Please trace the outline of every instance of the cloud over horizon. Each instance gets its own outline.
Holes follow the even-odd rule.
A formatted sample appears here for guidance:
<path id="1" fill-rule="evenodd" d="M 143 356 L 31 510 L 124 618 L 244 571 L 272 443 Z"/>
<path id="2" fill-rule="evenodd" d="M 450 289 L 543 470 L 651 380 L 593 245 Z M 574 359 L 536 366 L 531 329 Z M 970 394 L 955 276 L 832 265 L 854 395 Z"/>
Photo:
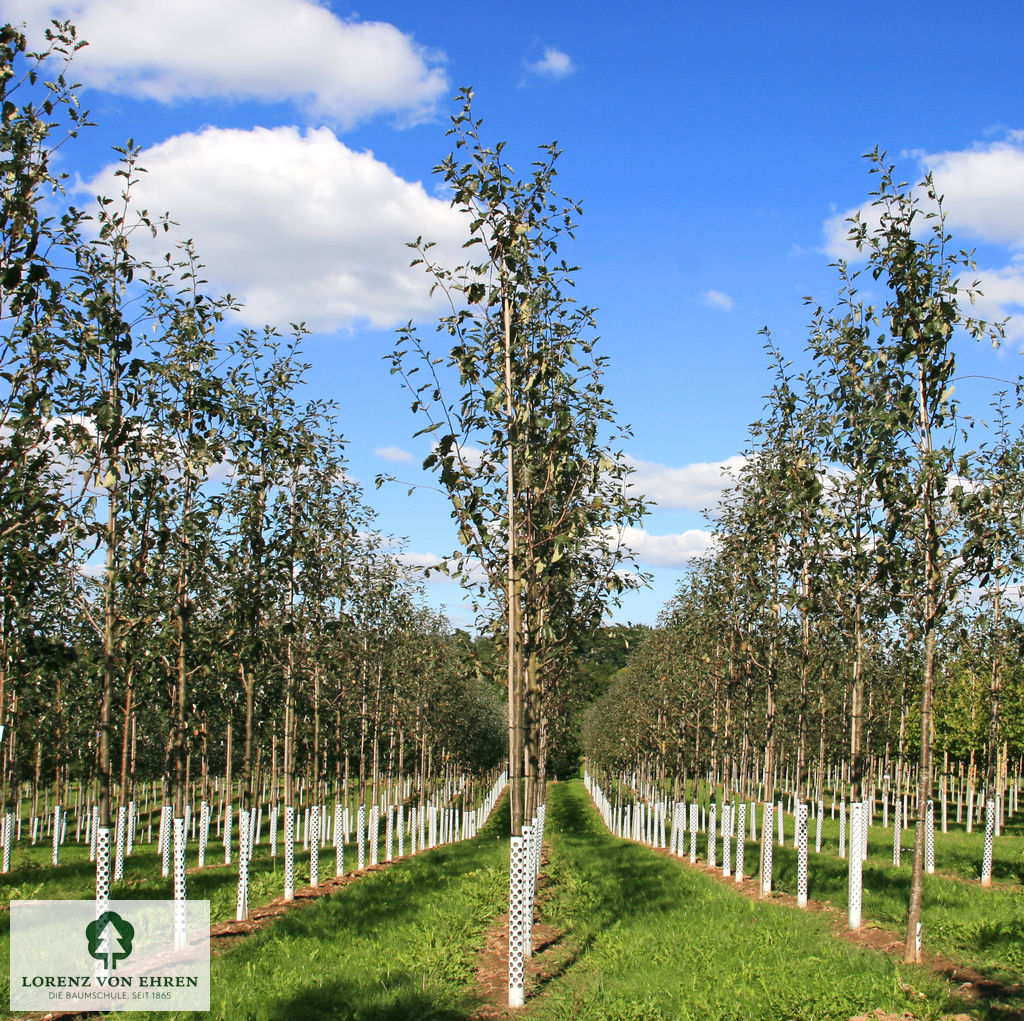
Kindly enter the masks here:
<path id="1" fill-rule="evenodd" d="M 652 567 L 684 568 L 708 550 L 713 540 L 712 532 L 700 529 L 690 529 L 681 533 L 661 535 L 652 535 L 646 529 L 629 526 L 622 530 L 622 542 L 632 550 L 638 563 Z"/>
<path id="2" fill-rule="evenodd" d="M 920 177 L 931 172 L 937 193 L 944 198 L 945 225 L 955 242 L 976 243 L 1003 249 L 1004 264 L 999 265 L 1000 252 L 987 250 L 979 257 L 977 274 L 965 274 L 964 284 L 979 280 L 981 294 L 975 301 L 972 314 L 995 321 L 1014 316 L 1006 331 L 1011 338 L 1024 338 L 1024 145 L 1024 130 L 1013 130 L 997 141 L 976 144 L 961 150 L 911 154 L 918 164 Z M 856 263 L 864 260 L 848 239 L 850 217 L 858 213 L 871 230 L 879 224 L 878 210 L 868 202 L 827 218 L 823 225 L 824 250 L 830 257 Z"/>
<path id="3" fill-rule="evenodd" d="M 628 488 L 643 495 L 663 509 L 713 510 L 719 501 L 722 491 L 731 484 L 730 472 L 741 467 L 745 459 L 739 454 L 720 462 L 700 462 L 676 468 L 627 456 L 625 460 L 635 470 L 629 477 Z"/>
<path id="4" fill-rule="evenodd" d="M 242 321 L 254 326 L 304 321 L 313 330 L 328 332 L 365 323 L 388 329 L 438 307 L 429 297 L 429 281 L 422 267 L 411 267 L 407 243 L 418 235 L 437 242 L 437 258 L 457 262 L 467 227 L 448 202 L 429 196 L 420 183 L 406 181 L 370 153 L 350 150 L 327 128 L 301 130 L 292 126 L 246 130 L 213 128 L 177 135 L 142 152 L 138 163 L 146 169 L 134 194 L 134 205 L 156 216 L 166 210 L 179 225 L 170 237 L 194 239 L 208 279 L 243 302 Z M 90 197 L 120 194 L 123 183 L 112 164 L 75 190 Z M 163 234 L 156 240 L 139 238 L 139 252 L 158 260 L 171 243 Z"/>
<path id="5" fill-rule="evenodd" d="M 139 0 L 7 0 L 5 18 L 42 25 L 51 18 L 70 19 L 88 45 L 75 56 L 74 79 L 94 88 L 164 103 L 214 97 L 270 103 L 287 102 L 344 130 L 379 114 L 391 114 L 407 125 L 429 119 L 450 89 L 441 54 L 428 50 L 391 23 L 338 18 L 328 7 L 309 0 L 177 0 L 174 4 Z"/>

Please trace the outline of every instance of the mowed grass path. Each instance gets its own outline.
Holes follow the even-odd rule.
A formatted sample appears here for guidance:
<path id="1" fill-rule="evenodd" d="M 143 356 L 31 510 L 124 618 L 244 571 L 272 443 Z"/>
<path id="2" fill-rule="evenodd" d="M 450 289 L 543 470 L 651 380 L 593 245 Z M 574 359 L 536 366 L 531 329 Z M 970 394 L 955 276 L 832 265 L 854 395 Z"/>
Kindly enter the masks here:
<path id="1" fill-rule="evenodd" d="M 436 848 L 378 871 L 365 873 L 359 880 L 307 906 L 298 907 L 211 961 L 211 1009 L 209 1013 L 133 1015 L 162 1019 L 183 1017 L 235 1021 L 324 1021 L 328 1019 L 391 1021 L 422 1019 L 457 1021 L 471 1017 L 478 1003 L 474 979 L 477 948 L 482 944 L 484 932 L 506 907 L 509 815 L 506 798 L 475 839 Z"/>
<path id="2" fill-rule="evenodd" d="M 560 972 L 531 996 L 520 1018 L 625 1021 L 633 1019 L 844 1019 L 879 1008 L 929 1019 L 963 1007 L 949 1000 L 949 986 L 930 973 L 836 939 L 827 917 L 748 899 L 684 863 L 607 833 L 580 781 L 550 786 L 547 843 L 550 852 L 541 915 L 566 933 L 551 954 L 562 963 Z M 504 910 L 507 893 L 507 800 L 476 840 L 441 848 L 365 876 L 335 894 L 298 909 L 213 959 L 211 1013 L 194 1017 L 242 1019 L 340 1019 L 469 1021 L 481 1008 L 473 968 L 486 931 Z"/>
<path id="3" fill-rule="evenodd" d="M 910 1009 L 919 1017 L 936 1016 L 953 1009 L 947 984 L 921 969 L 904 966 L 884 955 L 852 946 L 832 936 L 830 918 L 749 899 L 682 863 L 635 843 L 616 838 L 606 831 L 581 782 L 576 781 L 549 788 L 550 893 L 542 909 L 547 920 L 567 930 L 577 950 L 575 962 L 551 984 L 528 1012 L 530 1018 L 627 1020 L 634 1019 L 844 1019 L 879 1008 L 898 1014 Z"/>

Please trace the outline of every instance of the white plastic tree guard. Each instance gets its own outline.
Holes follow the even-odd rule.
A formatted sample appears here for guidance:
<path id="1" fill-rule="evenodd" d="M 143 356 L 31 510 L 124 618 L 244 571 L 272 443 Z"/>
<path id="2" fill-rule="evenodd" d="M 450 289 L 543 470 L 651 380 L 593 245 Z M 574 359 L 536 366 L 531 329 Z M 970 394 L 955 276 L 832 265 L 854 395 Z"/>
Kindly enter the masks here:
<path id="1" fill-rule="evenodd" d="M 122 805 L 118 807 L 115 828 L 115 840 L 114 861 L 113 882 L 120 882 L 123 878 L 126 819 L 126 807 Z"/>
<path id="2" fill-rule="evenodd" d="M 736 839 L 734 875 L 736 883 L 741 883 L 744 876 L 745 852 L 746 820 L 746 811 L 747 807 L 745 802 L 740 802 L 738 806 L 738 817 L 736 829 Z"/>
<path id="3" fill-rule="evenodd" d="M 893 819 L 893 841 L 892 864 L 897 867 L 901 866 L 902 839 L 902 805 L 898 797 L 895 803 Z"/>
<path id="4" fill-rule="evenodd" d="M 763 806 L 762 837 L 762 856 L 761 889 L 762 895 L 770 895 L 772 888 L 773 862 L 773 819 L 774 805 L 770 800 L 766 800 Z"/>
<path id="5" fill-rule="evenodd" d="M 797 853 L 797 902 L 799 907 L 803 908 L 807 906 L 808 894 L 808 808 L 807 803 L 801 800 L 795 804 L 795 842 Z"/>
<path id="6" fill-rule="evenodd" d="M 819 855 L 821 851 L 824 804 L 822 800 L 817 801 L 816 825 L 815 850 Z"/>
<path id="7" fill-rule="evenodd" d="M 524 923 L 526 910 L 527 878 L 526 856 L 527 848 L 527 838 L 513 836 L 510 841 L 509 915 L 508 1002 L 510 1007 L 521 1007 L 525 1001 L 524 979 L 525 969 Z"/>
<path id="8" fill-rule="evenodd" d="M 722 839 L 723 843 L 722 856 L 722 876 L 728 878 L 731 874 L 731 865 L 732 805 L 728 802 L 723 802 L 722 809 Z"/>
<path id="9" fill-rule="evenodd" d="M 369 836 L 370 862 L 371 866 L 376 866 L 378 863 L 378 854 L 380 813 L 378 805 L 372 804 L 370 811 L 370 832 Z"/>
<path id="10" fill-rule="evenodd" d="M 309 840 L 310 860 L 310 885 L 313 889 L 319 886 L 319 860 L 320 838 L 320 806 L 315 805 L 311 807 L 310 820 L 310 836 Z"/>
<path id="11" fill-rule="evenodd" d="M 708 845 L 707 854 L 708 866 L 713 870 L 716 866 L 717 832 L 716 820 L 717 810 L 717 804 L 713 799 L 709 808 L 707 838 Z"/>
<path id="12" fill-rule="evenodd" d="M 839 849 L 838 853 L 840 858 L 846 857 L 846 839 L 847 835 L 846 828 L 846 803 L 844 798 L 840 803 L 839 828 Z"/>
<path id="13" fill-rule="evenodd" d="M 366 867 L 366 810 L 365 805 L 359 805 L 357 815 L 357 867 L 360 872 Z"/>
<path id="14" fill-rule="evenodd" d="M 172 819 L 173 847 L 174 938 L 176 949 L 181 949 L 187 945 L 187 884 L 185 867 L 187 835 L 184 816 Z"/>
<path id="15" fill-rule="evenodd" d="M 783 803 L 780 799 L 776 805 L 778 832 L 778 841 L 780 846 L 785 846 L 784 821 Z"/>
<path id="16" fill-rule="evenodd" d="M 992 871 L 994 847 L 994 838 L 996 811 L 995 801 L 989 797 L 986 801 L 985 810 L 985 827 L 981 876 L 981 886 L 990 886 L 992 881 Z"/>
<path id="17" fill-rule="evenodd" d="M 277 852 L 278 820 L 279 812 L 277 802 L 270 807 L 269 818 L 270 840 L 271 857 L 276 858 Z"/>
<path id="18" fill-rule="evenodd" d="M 57 867 L 59 860 L 59 852 L 62 840 L 62 836 L 64 816 L 60 804 L 54 806 L 54 816 L 52 851 L 52 865 Z"/>
<path id="19" fill-rule="evenodd" d="M 249 811 L 241 807 L 239 815 L 240 836 L 239 843 L 237 892 L 236 901 L 236 921 L 242 921 L 248 919 L 249 873 L 249 856 L 246 852 L 249 836 L 248 819 Z"/>
<path id="20" fill-rule="evenodd" d="M 525 887 L 522 926 L 522 943 L 524 959 L 532 957 L 532 909 L 535 890 L 535 875 L 532 865 L 536 828 L 535 824 L 525 824 L 522 828 L 523 836 L 526 842 L 525 861 L 524 865 L 525 873 Z"/>
<path id="21" fill-rule="evenodd" d="M 229 803 L 225 809 L 225 821 L 223 834 L 224 860 L 224 864 L 231 864 L 232 860 L 233 811 L 233 805 Z"/>
<path id="22" fill-rule="evenodd" d="M 284 901 L 290 901 L 294 899 L 295 883 L 295 863 L 294 859 L 295 847 L 295 805 L 286 805 L 284 812 Z"/>
<path id="23" fill-rule="evenodd" d="M 859 850 L 861 843 L 861 831 L 864 826 L 862 803 L 852 802 L 850 809 L 851 837 L 851 851 L 848 862 L 848 925 L 851 930 L 858 930 L 861 925 L 862 899 L 862 875 L 863 857 Z"/>
<path id="24" fill-rule="evenodd" d="M 387 812 L 386 825 L 385 852 L 385 861 L 390 862 L 394 860 L 394 828 L 395 820 L 394 805 L 389 804 Z"/>
<path id="25" fill-rule="evenodd" d="M 95 831 L 96 841 L 96 853 L 95 857 L 96 871 L 96 885 L 95 894 L 97 917 L 107 910 L 110 897 L 110 885 L 111 879 L 110 856 L 111 833 L 109 827 L 96 827 Z M 8 834 L 11 826 L 7 826 Z"/>
<path id="26" fill-rule="evenodd" d="M 698 811 L 699 807 L 697 803 L 693 803 L 689 806 L 690 824 L 690 862 L 695 864 L 697 857 Z"/>
<path id="27" fill-rule="evenodd" d="M 934 830 L 934 805 L 933 801 L 929 799 L 926 804 L 925 833 L 925 873 L 934 875 L 935 867 Z"/>
<path id="28" fill-rule="evenodd" d="M 417 822 L 417 810 L 416 806 L 412 806 L 410 810 L 410 843 L 411 845 L 410 852 L 413 856 L 417 854 L 417 837 L 418 833 Z"/>
<path id="29" fill-rule="evenodd" d="M 167 877 L 171 875 L 171 805 L 163 805 L 161 809 L 158 839 L 158 848 L 162 857 L 162 876 Z"/>

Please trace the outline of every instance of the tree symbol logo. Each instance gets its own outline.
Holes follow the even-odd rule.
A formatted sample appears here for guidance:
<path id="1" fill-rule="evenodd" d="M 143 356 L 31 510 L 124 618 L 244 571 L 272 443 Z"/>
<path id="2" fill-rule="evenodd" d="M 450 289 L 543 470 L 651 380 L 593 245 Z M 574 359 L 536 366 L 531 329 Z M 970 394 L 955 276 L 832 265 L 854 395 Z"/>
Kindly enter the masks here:
<path id="1" fill-rule="evenodd" d="M 117 913 L 112 911 L 106 911 L 86 927 L 89 955 L 97 960 L 104 961 L 107 971 L 116 969 L 117 961 L 125 959 L 131 954 L 134 935 L 134 927 Z"/>

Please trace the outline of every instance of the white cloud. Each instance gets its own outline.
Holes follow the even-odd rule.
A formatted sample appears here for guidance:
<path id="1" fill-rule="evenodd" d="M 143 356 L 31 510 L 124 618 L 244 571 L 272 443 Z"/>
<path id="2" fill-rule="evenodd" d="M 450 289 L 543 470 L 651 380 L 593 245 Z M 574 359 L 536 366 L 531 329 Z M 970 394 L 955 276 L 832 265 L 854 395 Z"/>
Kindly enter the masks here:
<path id="1" fill-rule="evenodd" d="M 446 202 L 428 196 L 420 183 L 405 181 L 370 153 L 350 150 L 327 128 L 301 131 L 293 126 L 250 130 L 210 128 L 173 137 L 141 153 L 140 166 L 146 168 L 134 195 L 135 204 L 155 215 L 168 210 L 179 225 L 177 236 L 194 238 L 209 280 L 244 303 L 243 320 L 255 326 L 305 321 L 312 329 L 325 331 L 364 322 L 388 328 L 435 308 L 429 297 L 429 280 L 421 267 L 410 267 L 412 254 L 405 244 L 419 235 L 438 242 L 439 259 L 458 262 L 461 243 L 468 234 L 459 214 Z M 118 195 L 122 185 L 112 165 L 78 189 L 84 193 Z M 163 234 L 155 242 L 146 240 L 142 252 L 158 259 L 170 243 Z"/>
<path id="2" fill-rule="evenodd" d="M 692 560 L 706 552 L 712 541 L 712 532 L 692 528 L 682 533 L 663 535 L 652 535 L 645 529 L 630 526 L 624 529 L 622 535 L 622 542 L 633 551 L 637 562 L 652 567 L 667 567 L 680 568 L 688 566 Z"/>
<path id="3" fill-rule="evenodd" d="M 980 268 L 976 274 L 982 294 L 977 298 L 973 314 L 993 320 L 1000 320 L 1024 309 L 1024 132 L 1014 130 L 1001 140 L 980 144 L 961 150 L 907 154 L 918 160 L 920 177 L 930 171 L 937 192 L 943 199 L 947 228 L 958 244 L 980 243 L 1009 249 L 1006 266 L 991 265 L 994 254 L 985 255 L 990 266 Z M 878 208 L 866 203 L 828 218 L 823 225 L 824 249 L 829 256 L 855 262 L 861 257 L 847 239 L 849 228 L 848 218 L 857 212 L 872 231 L 879 223 Z M 1014 321 L 1008 325 L 1008 335 L 1016 339 L 1024 336 L 1024 324 Z M 974 275 L 964 273 L 964 284 L 973 282 Z"/>
<path id="4" fill-rule="evenodd" d="M 406 551 L 395 554 L 396 559 L 401 563 L 407 566 L 426 569 L 427 568 L 436 568 L 440 566 L 442 562 L 442 558 L 435 554 L 430 552 L 418 552 Z M 437 575 L 442 580 L 449 580 L 445 575 Z"/>
<path id="5" fill-rule="evenodd" d="M 389 461 L 401 463 L 412 463 L 416 460 L 413 455 L 407 451 L 395 446 L 386 446 L 388 447 L 377 448 L 373 451 L 376 456 Z"/>
<path id="6" fill-rule="evenodd" d="M 701 296 L 704 304 L 726 310 L 732 310 L 734 303 L 734 299 L 729 295 L 723 292 L 714 289 L 702 292 Z"/>
<path id="7" fill-rule="evenodd" d="M 1007 338 L 1014 340 L 1024 339 L 1024 258 L 1017 255 L 1009 266 L 993 269 L 979 269 L 977 275 L 980 293 L 975 299 L 972 314 L 998 322 L 1008 316 L 1014 316 L 1006 326 Z"/>
<path id="8" fill-rule="evenodd" d="M 744 457 L 736 455 L 721 462 L 695 463 L 679 468 L 674 468 L 629 457 L 624 460 L 635 469 L 629 479 L 629 488 L 642 494 L 661 508 L 682 508 L 699 511 L 713 509 L 719 500 L 723 489 L 731 484 L 731 478 L 728 472 L 738 470 L 744 462 Z"/>
<path id="9" fill-rule="evenodd" d="M 544 77 L 556 79 L 565 78 L 574 72 L 576 68 L 568 54 L 554 47 L 546 46 L 542 57 L 538 60 L 527 64 L 527 69 L 534 74 Z"/>
<path id="10" fill-rule="evenodd" d="M 428 581 L 449 584 L 456 580 L 439 569 L 443 562 L 443 558 L 432 552 L 421 552 L 407 551 L 396 554 L 396 559 L 407 567 L 423 570 L 430 570 Z M 474 583 L 481 583 L 487 581 L 487 575 L 481 563 L 474 558 L 465 558 L 470 581 Z"/>
<path id="11" fill-rule="evenodd" d="M 272 103 L 289 102 L 306 112 L 346 128 L 379 113 L 392 113 L 409 123 L 432 116 L 436 102 L 449 92 L 448 78 L 438 64 L 443 60 L 389 23 L 340 19 L 324 4 L 307 0 L 180 0 L 171 3 L 148 0 L 8 0 L 4 16 L 42 27 L 53 17 L 69 18 L 89 45 L 74 58 L 74 80 L 108 91 L 167 102 L 185 99 L 216 97 Z"/>
<path id="12" fill-rule="evenodd" d="M 939 194 L 944 196 L 947 213 L 947 225 L 953 234 L 1006 245 L 1018 250 L 1024 249 L 1024 140 L 1016 135 L 1005 140 L 966 150 L 922 155 L 922 165 L 932 173 Z"/>

